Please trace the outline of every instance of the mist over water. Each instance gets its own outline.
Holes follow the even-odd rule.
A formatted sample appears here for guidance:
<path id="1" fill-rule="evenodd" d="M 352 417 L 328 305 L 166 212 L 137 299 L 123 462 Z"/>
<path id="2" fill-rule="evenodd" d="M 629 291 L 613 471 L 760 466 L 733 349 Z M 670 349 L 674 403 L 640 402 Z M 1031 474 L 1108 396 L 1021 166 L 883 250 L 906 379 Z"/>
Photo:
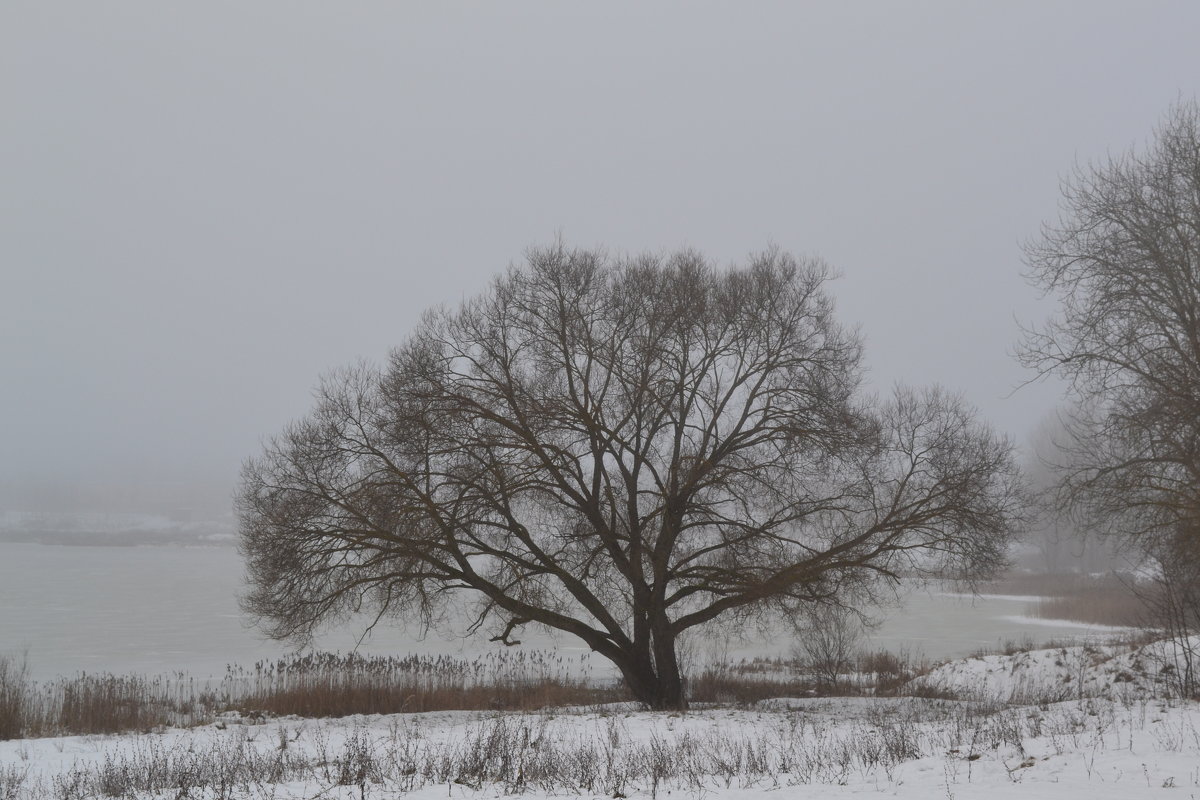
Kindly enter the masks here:
<path id="1" fill-rule="evenodd" d="M 42 678 L 86 672 L 162 674 L 183 670 L 196 677 L 220 677 L 229 665 L 252 666 L 257 660 L 277 658 L 290 650 L 286 645 L 265 639 L 239 610 L 236 597 L 242 590 L 242 563 L 234 547 L 118 547 L 58 546 L 0 542 L 0 653 L 25 657 L 32 676 Z M 884 623 L 863 643 L 940 659 L 962 655 L 1004 639 L 1069 637 L 1087 630 L 1080 626 L 1047 625 L 1010 619 L 1024 612 L 1026 601 L 1006 599 L 965 599 L 919 591 L 909 594 L 902 609 L 883 610 Z M 384 655 L 443 654 L 471 657 L 502 647 L 481 634 L 468 638 L 433 631 L 422 638 L 419 629 L 384 620 L 359 644 L 359 639 L 370 619 L 362 618 L 324 632 L 316 641 L 316 648 Z M 695 657 L 739 660 L 756 656 L 789 656 L 791 634 L 746 640 L 715 638 L 697 644 Z M 526 648 L 551 649 L 574 656 L 587 649 L 571 637 L 550 635 L 531 626 L 517 634 Z"/>

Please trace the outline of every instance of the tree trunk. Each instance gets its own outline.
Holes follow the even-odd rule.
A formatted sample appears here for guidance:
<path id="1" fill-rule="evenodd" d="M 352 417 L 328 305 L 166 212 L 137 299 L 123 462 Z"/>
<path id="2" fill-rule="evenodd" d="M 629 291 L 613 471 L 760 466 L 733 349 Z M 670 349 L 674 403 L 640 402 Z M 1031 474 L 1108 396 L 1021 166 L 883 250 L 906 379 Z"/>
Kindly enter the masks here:
<path id="1" fill-rule="evenodd" d="M 664 616 L 654 628 L 655 662 L 657 673 L 658 698 L 661 704 L 658 708 L 677 710 L 685 710 L 687 705 L 684 693 L 682 677 L 675 648 L 675 638 L 669 633 L 669 625 Z"/>
<path id="2" fill-rule="evenodd" d="M 666 674 L 663 670 L 659 670 L 653 698 L 644 701 L 652 710 L 686 710 L 687 702 L 684 694 L 682 678 L 677 669 L 670 674 Z"/>
<path id="3" fill-rule="evenodd" d="M 658 645 L 655 649 L 658 657 L 652 660 L 647 652 L 641 656 L 619 660 L 614 659 L 629 690 L 636 700 L 651 710 L 686 710 L 687 704 L 682 678 L 673 646 Z"/>

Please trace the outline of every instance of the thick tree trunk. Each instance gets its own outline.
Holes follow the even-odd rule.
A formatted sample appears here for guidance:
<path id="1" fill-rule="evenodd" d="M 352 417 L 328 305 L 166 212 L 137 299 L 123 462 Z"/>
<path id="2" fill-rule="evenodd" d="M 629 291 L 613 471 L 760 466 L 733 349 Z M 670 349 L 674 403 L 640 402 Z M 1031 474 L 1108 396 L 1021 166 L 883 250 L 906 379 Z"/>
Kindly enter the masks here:
<path id="1" fill-rule="evenodd" d="M 625 676 L 626 683 L 635 699 L 651 710 L 685 710 L 687 706 L 681 677 L 677 673 L 673 675 L 652 674 L 633 677 Z"/>
<path id="2" fill-rule="evenodd" d="M 656 649 L 657 658 L 651 660 L 649 652 L 636 657 L 614 661 L 620 670 L 625 683 L 636 700 L 652 710 L 685 710 L 687 706 L 682 677 L 672 645 L 669 649 L 660 644 Z"/>
<path id="3" fill-rule="evenodd" d="M 658 699 L 661 705 L 655 707 L 666 709 L 681 710 L 686 709 L 686 700 L 681 673 L 675 648 L 675 638 L 669 634 L 669 625 L 664 618 L 660 624 L 655 626 L 655 661 L 657 676 Z"/>
<path id="4" fill-rule="evenodd" d="M 660 669 L 654 689 L 653 696 L 642 701 L 650 708 L 654 710 L 685 710 L 687 706 L 686 698 L 684 694 L 682 678 L 676 669 L 673 674 L 665 674 Z"/>

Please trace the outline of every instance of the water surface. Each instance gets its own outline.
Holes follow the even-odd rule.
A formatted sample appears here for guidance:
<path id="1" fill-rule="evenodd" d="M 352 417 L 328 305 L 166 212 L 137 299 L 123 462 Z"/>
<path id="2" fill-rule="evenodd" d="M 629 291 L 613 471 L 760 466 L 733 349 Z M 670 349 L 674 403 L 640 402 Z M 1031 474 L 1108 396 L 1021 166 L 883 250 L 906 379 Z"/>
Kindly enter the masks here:
<path id="1" fill-rule="evenodd" d="M 237 598 L 243 587 L 243 568 L 235 548 L 158 546 L 106 547 L 0 543 L 0 653 L 25 655 L 32 674 L 41 678 L 89 671 L 164 673 L 182 670 L 199 677 L 222 675 L 228 664 L 248 665 L 289 652 L 289 646 L 265 639 L 239 610 Z M 945 659 L 1005 640 L 1064 638 L 1086 632 L 1088 627 L 1023 619 L 1030 598 L 960 597 L 919 590 L 909 593 L 901 607 L 883 612 L 883 624 L 870 635 L 870 645 Z M 426 653 L 471 656 L 500 647 L 483 636 L 468 638 L 432 633 L 422 638 L 419 630 L 381 623 L 360 645 L 365 619 L 321 634 L 318 648 L 376 654 Z M 719 638 L 699 644 L 697 657 L 789 656 L 792 646 L 790 633 L 741 639 Z M 552 637 L 531 628 L 519 634 L 524 646 L 576 653 L 586 650 L 570 637 Z"/>

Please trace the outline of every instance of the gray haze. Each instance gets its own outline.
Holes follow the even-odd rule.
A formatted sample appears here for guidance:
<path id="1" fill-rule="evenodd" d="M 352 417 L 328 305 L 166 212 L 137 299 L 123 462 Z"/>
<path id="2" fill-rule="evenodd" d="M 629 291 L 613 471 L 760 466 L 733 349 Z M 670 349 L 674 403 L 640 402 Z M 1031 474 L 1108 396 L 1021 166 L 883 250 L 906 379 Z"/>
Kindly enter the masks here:
<path id="1" fill-rule="evenodd" d="M 226 508 L 240 462 L 259 448 L 260 439 L 306 411 L 319 373 L 361 357 L 378 360 L 403 339 L 424 308 L 474 294 L 529 245 L 553 240 L 630 252 L 691 246 L 727 264 L 769 244 L 824 257 L 845 275 L 834 287 L 843 321 L 862 324 L 873 385 L 938 382 L 959 390 L 1001 429 L 1022 440 L 1057 400 L 1054 387 L 1036 386 L 1008 395 L 1025 376 L 1009 356 L 1020 320 L 1040 320 L 1049 310 L 1021 280 L 1019 243 L 1056 211 L 1059 178 L 1071 165 L 1143 142 L 1170 103 L 1198 94 L 1200 3 L 1172 3 L 516 3 L 61 3 L 7 0 L 0 9 L 0 476 L 10 508 L 65 498 L 126 497 L 130 506 L 168 487 L 183 502 Z"/>

